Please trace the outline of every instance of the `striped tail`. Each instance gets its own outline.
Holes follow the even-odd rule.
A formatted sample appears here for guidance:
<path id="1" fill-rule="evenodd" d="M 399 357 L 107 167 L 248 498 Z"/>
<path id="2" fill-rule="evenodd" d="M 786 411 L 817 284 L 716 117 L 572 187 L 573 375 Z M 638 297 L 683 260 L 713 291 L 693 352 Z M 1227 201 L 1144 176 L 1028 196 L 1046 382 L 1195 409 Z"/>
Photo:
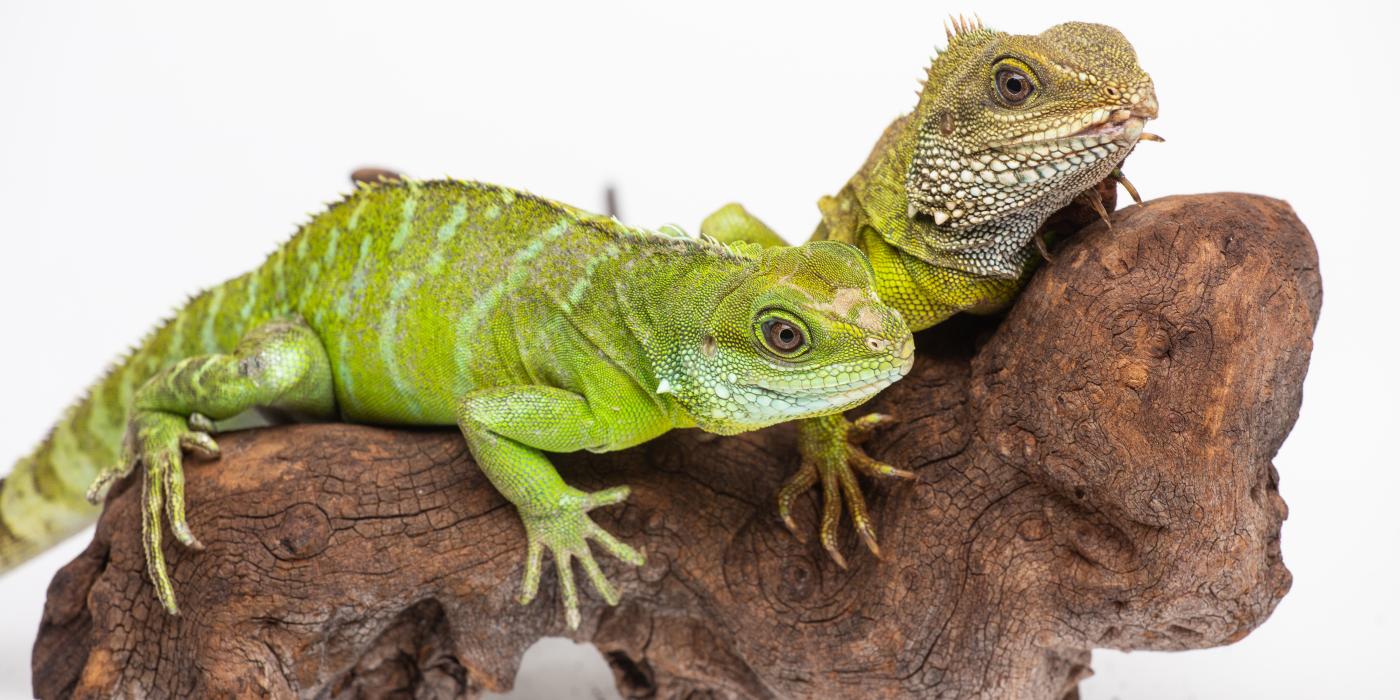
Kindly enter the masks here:
<path id="1" fill-rule="evenodd" d="M 133 352 L 113 366 L 80 400 L 69 408 L 43 441 L 30 454 L 20 459 L 6 477 L 0 480 L 0 572 L 7 571 L 79 531 L 95 520 L 100 508 L 87 503 L 85 493 L 100 471 L 118 461 L 130 405 L 135 391 L 164 367 L 188 356 L 230 351 L 262 304 L 258 294 L 258 271 L 199 294 L 146 338 Z"/>

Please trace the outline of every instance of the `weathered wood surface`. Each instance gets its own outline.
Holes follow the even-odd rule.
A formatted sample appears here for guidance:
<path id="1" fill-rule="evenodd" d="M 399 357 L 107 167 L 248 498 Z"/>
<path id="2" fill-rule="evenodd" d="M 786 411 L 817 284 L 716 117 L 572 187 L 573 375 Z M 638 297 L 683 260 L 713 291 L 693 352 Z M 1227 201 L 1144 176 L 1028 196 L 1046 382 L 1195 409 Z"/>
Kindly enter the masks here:
<path id="1" fill-rule="evenodd" d="M 1286 513 L 1271 460 L 1296 418 L 1321 296 L 1315 249 L 1287 204 L 1256 196 L 1221 194 L 1166 198 L 1116 212 L 1111 230 L 1097 222 L 1061 247 L 1004 319 L 958 319 L 920 335 L 917 367 L 868 406 L 902 419 L 868 445 L 874 456 L 918 471 L 919 482 L 866 484 L 884 555 L 877 560 L 844 528 L 849 570 L 837 569 L 813 539 L 802 544 L 784 530 L 774 513 L 774 491 L 794 465 L 794 432 L 786 426 L 727 439 L 684 430 L 622 453 L 559 455 L 555 461 L 572 484 L 588 490 L 629 483 L 635 492 L 627 504 L 595 512 L 600 524 L 649 554 L 638 570 L 602 561 L 625 595 L 616 609 L 585 593 L 580 638 L 601 647 L 627 697 L 1064 697 L 1089 673 L 1090 648 L 1187 649 L 1230 643 L 1262 623 L 1291 585 L 1279 556 L 1279 530 Z M 208 549 L 167 548 L 183 615 L 163 615 L 143 572 L 136 489 L 114 492 L 90 548 L 54 578 L 34 655 L 35 692 L 42 697 L 169 696 L 448 697 L 510 685 L 522 652 L 539 637 L 566 633 L 551 570 L 535 603 L 523 608 L 514 601 L 522 569 L 523 531 L 513 510 L 489 487 L 453 431 L 399 431 L 342 425 L 280 427 L 223 436 L 224 458 L 189 469 L 190 522 Z M 813 493 L 799 507 L 800 526 L 814 530 L 818 501 Z"/>

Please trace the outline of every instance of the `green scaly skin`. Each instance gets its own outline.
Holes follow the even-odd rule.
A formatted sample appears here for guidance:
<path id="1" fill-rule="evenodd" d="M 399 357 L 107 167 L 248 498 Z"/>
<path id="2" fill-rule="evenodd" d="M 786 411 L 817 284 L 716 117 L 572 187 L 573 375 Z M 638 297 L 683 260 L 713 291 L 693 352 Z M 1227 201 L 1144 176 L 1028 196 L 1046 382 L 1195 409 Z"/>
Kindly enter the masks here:
<path id="1" fill-rule="evenodd" d="M 1050 215 L 1107 177 L 1122 177 L 1117 167 L 1143 136 L 1144 123 L 1158 114 L 1154 89 L 1128 41 L 1112 27 L 1083 23 L 1062 23 L 1037 36 L 1010 35 L 957 19 L 946 49 L 934 59 L 915 111 L 889 125 L 867 161 L 838 194 L 819 201 L 822 219 L 811 239 L 845 241 L 858 247 L 870 257 L 881 299 L 898 309 L 915 332 L 934 325 L 959 312 L 990 313 L 1011 302 L 1038 263 L 1036 232 Z M 836 563 L 845 565 L 836 540 L 843 494 L 854 525 L 871 551 L 879 555 L 877 539 L 852 469 L 872 476 L 913 478 L 911 473 L 871 459 L 858 447 L 874 427 L 891 419 L 887 416 L 868 417 L 854 423 L 836 414 L 800 423 L 801 467 L 779 492 L 778 508 L 790 530 L 799 534 L 790 513 L 794 499 L 820 482 L 825 496 L 819 538 Z M 729 204 L 706 219 L 700 230 L 720 240 L 785 245 L 772 230 L 737 204 Z M 998 78 L 1007 69 L 1021 72 L 1034 88 L 1027 99 L 1013 104 L 999 91 Z"/>
<path id="2" fill-rule="evenodd" d="M 522 517 L 527 539 L 521 603 L 531 602 L 537 592 L 545 549 L 553 553 L 570 628 L 580 623 L 571 560 L 578 559 L 598 593 L 612 605 L 619 597 L 590 552 L 588 542 L 635 566 L 644 556 L 592 523 L 588 511 L 626 499 L 625 485 L 587 494 L 566 484 L 543 453 L 626 449 L 680 426 L 730 434 L 857 406 L 907 372 L 913 361 L 913 337 L 899 314 L 878 300 L 869 263 L 853 246 L 823 240 L 793 249 L 727 245 L 668 229 L 652 233 L 503 187 L 447 181 L 369 185 L 314 218 L 257 270 L 198 295 L 101 381 L 18 466 L 0 490 L 0 556 L 6 564 L 69 533 L 93 514 L 77 494 L 96 499 L 110 482 L 138 466 L 144 470 L 143 530 L 149 574 L 166 609 L 178 612 L 162 551 L 163 519 L 184 546 L 200 547 L 185 517 L 182 452 L 217 455 L 213 424 L 255 408 L 373 423 L 459 426 L 479 467 Z"/>

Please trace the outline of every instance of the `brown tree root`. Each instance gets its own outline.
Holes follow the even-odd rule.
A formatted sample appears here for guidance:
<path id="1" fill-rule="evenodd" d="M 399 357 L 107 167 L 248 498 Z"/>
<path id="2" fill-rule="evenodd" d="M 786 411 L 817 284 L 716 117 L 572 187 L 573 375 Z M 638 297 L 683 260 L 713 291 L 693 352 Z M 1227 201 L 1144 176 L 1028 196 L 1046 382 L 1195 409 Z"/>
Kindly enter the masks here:
<path id="1" fill-rule="evenodd" d="M 627 697 L 1065 697 L 1089 671 L 1090 648 L 1189 649 L 1235 642 L 1266 619 L 1291 583 L 1278 551 L 1280 524 L 1286 515 L 1271 460 L 1296 418 L 1322 291 L 1310 235 L 1284 202 L 1255 196 L 1219 194 L 1165 198 L 1115 213 L 1112 229 L 1094 223 L 1060 248 L 1004 319 L 959 318 L 921 335 L 916 369 L 868 406 L 901 419 L 869 443 L 873 456 L 917 471 L 919 482 L 866 484 L 884 556 L 876 560 L 844 527 L 850 570 L 837 569 L 813 539 L 801 544 L 776 519 L 773 495 L 796 455 L 790 426 L 724 439 L 684 430 L 620 454 L 555 456 L 567 480 L 586 491 L 626 483 L 635 490 L 627 504 L 595 512 L 600 524 L 649 554 L 640 570 L 602 562 L 625 596 L 614 609 L 587 592 L 579 638 L 600 646 Z M 514 602 L 523 564 L 523 531 L 515 513 L 478 472 L 456 432 L 389 430 L 347 425 L 300 425 L 225 435 L 222 460 L 189 469 L 190 522 L 208 549 L 167 548 L 182 615 L 163 614 L 143 572 L 137 489 L 114 492 L 90 548 L 54 578 L 34 654 L 35 691 L 40 697 L 159 696 L 452 697 L 510 685 L 522 652 L 539 637 L 566 633 L 553 572 L 547 573 L 538 600 L 525 608 Z M 815 494 L 798 503 L 799 525 L 816 528 Z"/>

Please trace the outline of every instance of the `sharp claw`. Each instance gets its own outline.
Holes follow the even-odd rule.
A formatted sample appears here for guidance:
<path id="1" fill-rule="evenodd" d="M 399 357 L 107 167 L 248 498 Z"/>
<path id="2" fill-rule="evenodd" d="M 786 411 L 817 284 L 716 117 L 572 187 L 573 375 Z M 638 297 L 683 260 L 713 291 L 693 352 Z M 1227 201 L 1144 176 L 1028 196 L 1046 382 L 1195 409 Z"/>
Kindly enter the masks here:
<path id="1" fill-rule="evenodd" d="M 879 476 L 890 478 L 895 478 L 912 481 L 917 479 L 917 475 L 910 471 L 896 468 L 891 465 L 881 462 L 876 462 L 879 468 Z"/>
<path id="2" fill-rule="evenodd" d="M 191 531 L 187 524 L 183 523 L 172 523 L 171 526 L 172 531 L 178 541 L 179 541 L 185 546 L 195 550 L 203 550 L 204 546 Z"/>
<path id="3" fill-rule="evenodd" d="M 1110 175 L 1117 183 L 1124 187 L 1138 207 L 1142 207 L 1143 202 L 1137 190 L 1129 180 L 1125 176 L 1120 169 L 1115 169 Z"/>
<path id="4" fill-rule="evenodd" d="M 825 546 L 825 548 L 831 558 L 841 569 L 846 570 L 848 566 L 844 558 L 839 551 L 833 544 L 829 546 Z"/>
<path id="5" fill-rule="evenodd" d="M 1052 264 L 1054 263 L 1054 259 L 1049 252 L 1043 236 L 1041 233 L 1038 232 L 1031 237 L 1034 243 L 1037 251 L 1046 262 Z"/>
<path id="6" fill-rule="evenodd" d="M 579 612 L 576 608 L 570 608 L 566 610 L 566 621 L 569 628 L 575 631 L 579 628 L 581 620 L 581 616 Z"/>
<path id="7" fill-rule="evenodd" d="M 1112 230 L 1112 223 L 1101 197 L 1096 188 L 1090 188 L 1084 192 L 1083 197 L 1105 223 L 1108 229 Z"/>
<path id="8" fill-rule="evenodd" d="M 1143 132 L 1138 139 L 1141 141 L 1165 142 L 1164 138 L 1155 134 L 1147 132 Z"/>
<path id="9" fill-rule="evenodd" d="M 876 558 L 881 558 L 881 551 L 876 541 L 874 533 L 869 527 L 859 529 L 860 534 L 867 547 Z"/>
<path id="10" fill-rule="evenodd" d="M 782 519 L 788 531 L 801 543 L 805 543 L 805 539 L 798 529 L 794 519 L 789 515 L 784 515 Z"/>

